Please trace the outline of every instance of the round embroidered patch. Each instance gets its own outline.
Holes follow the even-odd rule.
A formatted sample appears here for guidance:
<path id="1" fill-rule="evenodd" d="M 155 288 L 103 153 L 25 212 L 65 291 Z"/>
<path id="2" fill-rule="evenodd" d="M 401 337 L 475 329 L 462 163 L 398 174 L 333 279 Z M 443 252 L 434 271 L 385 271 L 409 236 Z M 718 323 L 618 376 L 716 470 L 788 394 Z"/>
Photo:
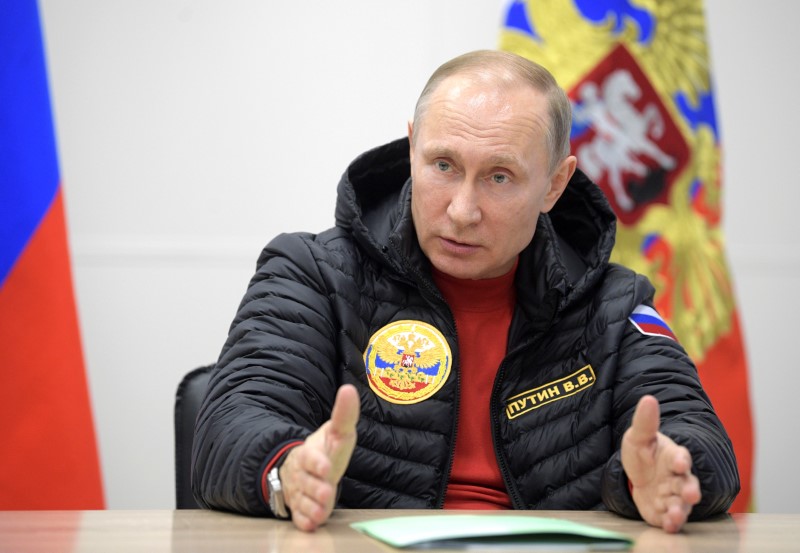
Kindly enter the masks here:
<path id="1" fill-rule="evenodd" d="M 429 324 L 420 321 L 402 320 L 393 322 L 383 327 L 372 336 L 364 354 L 364 358 L 369 385 L 376 394 L 387 401 L 397 404 L 413 404 L 429 398 L 439 390 L 449 377 L 452 361 L 452 355 L 449 345 L 440 331 Z"/>

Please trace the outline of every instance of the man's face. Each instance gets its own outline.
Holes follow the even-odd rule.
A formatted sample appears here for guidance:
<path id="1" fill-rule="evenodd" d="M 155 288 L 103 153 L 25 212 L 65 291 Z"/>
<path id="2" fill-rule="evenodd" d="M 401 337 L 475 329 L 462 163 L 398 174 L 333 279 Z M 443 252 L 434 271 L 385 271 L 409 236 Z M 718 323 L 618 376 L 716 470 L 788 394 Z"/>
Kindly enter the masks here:
<path id="1" fill-rule="evenodd" d="M 420 129 L 408 128 L 411 139 L 412 213 L 418 240 L 423 251 L 437 269 L 456 278 L 481 279 L 501 276 L 513 268 L 518 254 L 531 242 L 539 213 L 549 211 L 563 190 L 574 168 L 574 162 L 563 163 L 552 176 L 548 175 L 548 156 L 544 132 L 548 123 L 546 97 L 529 87 L 517 87 L 505 90 L 473 83 L 454 75 L 442 82 L 432 95 L 427 109 L 419 123 Z"/>

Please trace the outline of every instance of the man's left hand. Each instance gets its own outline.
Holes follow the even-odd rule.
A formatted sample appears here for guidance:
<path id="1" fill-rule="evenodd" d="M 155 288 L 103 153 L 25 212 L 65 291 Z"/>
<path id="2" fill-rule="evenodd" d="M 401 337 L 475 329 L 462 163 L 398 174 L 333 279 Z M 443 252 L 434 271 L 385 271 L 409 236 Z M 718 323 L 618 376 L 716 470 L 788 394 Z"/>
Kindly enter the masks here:
<path id="1" fill-rule="evenodd" d="M 701 499 L 699 481 L 691 471 L 692 460 L 689 451 L 659 431 L 660 423 L 660 413 L 658 401 L 652 396 L 643 396 L 638 404 L 631 425 L 623 436 L 621 452 L 622 465 L 632 486 L 632 497 L 641 516 L 648 523 L 671 533 L 678 532 L 686 521 L 692 509 Z"/>

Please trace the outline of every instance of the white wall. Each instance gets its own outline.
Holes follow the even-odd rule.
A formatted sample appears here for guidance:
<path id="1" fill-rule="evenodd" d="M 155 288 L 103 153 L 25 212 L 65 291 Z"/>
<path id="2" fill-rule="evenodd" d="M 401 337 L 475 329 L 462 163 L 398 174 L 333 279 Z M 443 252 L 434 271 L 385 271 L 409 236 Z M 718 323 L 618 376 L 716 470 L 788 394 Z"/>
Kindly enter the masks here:
<path id="1" fill-rule="evenodd" d="M 412 0 L 381 1 L 365 0 L 285 2 L 250 0 L 41 0 L 82 332 L 99 439 L 109 508 L 169 508 L 174 505 L 172 412 L 175 387 L 185 371 L 215 360 L 262 245 L 276 233 L 289 230 L 322 230 L 332 224 L 335 186 L 348 161 L 365 149 L 402 135 L 414 102 L 427 76 L 441 62 L 467 50 L 495 47 L 506 1 Z M 790 182 L 778 189 L 800 116 L 790 108 L 797 79 L 789 55 L 800 50 L 800 35 L 791 27 L 800 14 L 800 4 L 790 1 L 707 0 L 708 23 L 726 157 L 725 231 L 750 353 L 758 442 L 756 503 L 763 512 L 799 511 L 800 482 L 793 476 L 793 461 L 800 453 L 800 437 L 783 417 L 800 380 L 789 353 L 798 294 L 785 292 L 800 285 L 800 254 L 792 245 L 800 223 L 793 213 L 800 192 Z"/>

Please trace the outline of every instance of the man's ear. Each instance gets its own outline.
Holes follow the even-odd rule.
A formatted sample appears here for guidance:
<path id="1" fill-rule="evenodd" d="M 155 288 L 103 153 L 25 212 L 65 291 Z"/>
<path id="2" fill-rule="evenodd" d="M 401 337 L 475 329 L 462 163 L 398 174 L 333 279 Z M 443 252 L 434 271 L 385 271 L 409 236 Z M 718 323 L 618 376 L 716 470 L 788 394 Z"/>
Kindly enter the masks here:
<path id="1" fill-rule="evenodd" d="M 413 161 L 413 120 L 409 120 L 407 126 L 408 130 L 409 150 L 409 159 Z"/>
<path id="2" fill-rule="evenodd" d="M 562 195 L 575 171 L 577 166 L 577 158 L 574 156 L 567 156 L 559 165 L 553 174 L 550 178 L 550 187 L 544 198 L 544 207 L 543 212 L 547 213 L 552 209 L 557 201 Z"/>

